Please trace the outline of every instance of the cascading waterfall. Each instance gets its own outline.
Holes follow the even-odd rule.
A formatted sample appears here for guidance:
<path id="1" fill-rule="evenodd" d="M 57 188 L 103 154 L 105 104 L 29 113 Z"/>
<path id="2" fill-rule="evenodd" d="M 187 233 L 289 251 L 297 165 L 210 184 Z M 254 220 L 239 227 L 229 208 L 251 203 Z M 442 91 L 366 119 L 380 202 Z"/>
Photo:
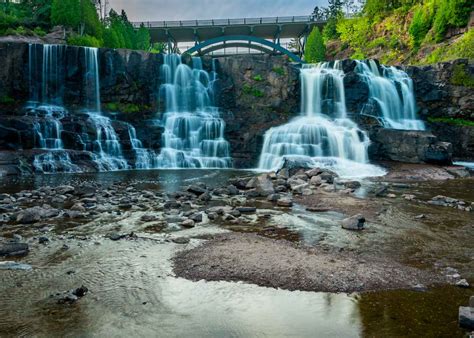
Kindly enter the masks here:
<path id="1" fill-rule="evenodd" d="M 64 67 L 63 58 L 66 46 L 60 45 L 43 45 L 29 44 L 29 73 L 30 101 L 27 106 L 27 115 L 32 115 L 35 119 L 33 125 L 36 142 L 36 147 L 48 151 L 42 154 L 36 155 L 33 162 L 34 169 L 39 172 L 52 173 L 59 171 L 64 172 L 75 172 L 80 171 L 79 167 L 73 164 L 69 155 L 64 149 L 61 134 L 63 129 L 61 121 L 68 113 L 66 109 L 61 107 L 64 87 Z M 39 56 L 39 49 L 41 49 L 41 59 Z M 41 83 L 39 88 L 37 83 Z"/>
<path id="2" fill-rule="evenodd" d="M 417 118 L 415 100 L 412 80 L 405 72 L 395 67 L 380 66 L 381 72 L 375 60 L 369 60 L 365 61 L 357 61 L 356 71 L 362 76 L 369 87 L 370 99 L 369 103 L 364 108 L 361 114 L 376 117 L 385 128 L 407 130 L 425 130 L 425 123 Z"/>
<path id="3" fill-rule="evenodd" d="M 129 165 L 122 155 L 122 149 L 119 138 L 113 127 L 109 118 L 95 113 L 90 113 L 89 116 L 88 121 L 93 125 L 96 132 L 96 138 L 93 143 L 94 161 L 97 165 L 99 171 L 108 171 L 129 169 Z"/>
<path id="4" fill-rule="evenodd" d="M 131 146 L 135 154 L 135 169 L 151 169 L 157 167 L 157 156 L 155 152 L 149 149 L 144 148 L 142 142 L 137 138 L 136 129 L 132 125 L 128 125 L 128 130 Z"/>
<path id="5" fill-rule="evenodd" d="M 97 165 L 99 171 L 109 171 L 129 169 L 130 168 L 123 156 L 120 140 L 115 130 L 112 125 L 112 121 L 108 117 L 101 115 L 100 85 L 99 76 L 98 53 L 98 49 L 94 48 L 84 47 L 85 59 L 85 73 L 84 80 L 85 98 L 88 115 L 88 121 L 94 128 L 96 132 L 96 138 L 93 143 L 94 161 Z"/>
<path id="6" fill-rule="evenodd" d="M 158 168 L 227 168 L 231 167 L 230 147 L 224 136 L 225 123 L 221 117 L 218 108 L 213 105 L 214 93 L 213 87 L 216 79 L 216 71 L 209 73 L 203 70 L 201 58 L 192 58 L 193 64 L 192 68 L 182 62 L 180 55 L 164 55 L 165 61 L 161 68 L 161 76 L 164 82 L 160 89 L 160 94 L 165 103 L 165 112 L 161 121 L 165 129 L 162 137 L 163 147 L 157 160 Z"/>
<path id="7" fill-rule="evenodd" d="M 376 176 L 385 174 L 382 169 L 368 164 L 368 148 L 370 141 L 367 134 L 358 128 L 356 124 L 347 117 L 343 79 L 344 73 L 339 62 L 333 63 L 322 63 L 315 65 L 305 65 L 301 70 L 302 96 L 301 105 L 304 116 L 295 118 L 287 124 L 269 129 L 266 133 L 263 148 L 260 158 L 259 169 L 264 170 L 276 170 L 283 164 L 285 158 L 289 158 L 305 160 L 314 166 L 329 168 L 335 171 L 342 176 L 351 177 Z"/>

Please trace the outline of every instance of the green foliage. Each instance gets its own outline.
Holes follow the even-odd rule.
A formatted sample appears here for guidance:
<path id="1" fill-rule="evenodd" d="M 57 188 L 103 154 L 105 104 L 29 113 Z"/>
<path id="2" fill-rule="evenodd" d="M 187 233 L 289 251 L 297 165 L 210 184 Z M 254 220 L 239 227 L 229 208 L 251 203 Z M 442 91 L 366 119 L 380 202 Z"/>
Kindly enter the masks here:
<path id="1" fill-rule="evenodd" d="M 369 19 L 366 17 L 358 17 L 360 18 L 348 19 L 342 19 L 338 21 L 337 28 L 337 32 L 338 30 L 340 40 L 344 43 L 347 43 L 355 52 L 350 58 L 361 59 L 365 58 L 364 50 L 369 46 L 368 40 L 370 36 L 371 25 Z"/>
<path id="2" fill-rule="evenodd" d="M 409 28 L 409 33 L 411 38 L 411 42 L 414 49 L 417 50 L 420 48 L 421 44 L 431 27 L 432 23 L 432 13 L 428 7 L 417 6 L 416 10 L 415 10 L 413 18 Z"/>
<path id="3" fill-rule="evenodd" d="M 150 50 L 151 53 L 164 53 L 166 49 L 166 43 L 153 43 Z"/>
<path id="4" fill-rule="evenodd" d="M 462 86 L 474 88 L 474 76 L 468 72 L 465 65 L 461 64 L 459 64 L 454 66 L 453 74 L 452 74 L 451 78 L 451 82 L 452 84 Z"/>
<path id="5" fill-rule="evenodd" d="M 318 27 L 314 27 L 312 31 L 308 37 L 305 49 L 304 56 L 305 61 L 309 63 L 315 63 L 320 62 L 325 60 L 326 48 L 321 34 Z"/>
<path id="6" fill-rule="evenodd" d="M 81 17 L 81 34 L 86 34 L 97 38 L 98 39 L 102 39 L 103 33 L 103 27 L 94 4 L 91 0 L 75 0 L 80 2 L 80 6 L 81 10 L 79 14 Z"/>
<path id="7" fill-rule="evenodd" d="M 81 17 L 79 13 L 81 13 L 81 8 L 79 0 L 53 0 L 51 7 L 51 21 L 53 25 L 61 25 L 75 29 L 78 28 L 81 22 Z"/>
<path id="8" fill-rule="evenodd" d="M 323 29 L 322 34 L 324 38 L 324 41 L 328 41 L 338 39 L 339 35 L 337 31 L 337 24 L 338 20 L 337 17 L 333 17 L 329 18 L 326 24 Z"/>
<path id="9" fill-rule="evenodd" d="M 142 24 L 136 33 L 136 49 L 145 50 L 149 50 L 151 45 L 150 40 L 150 34 L 148 29 Z"/>
<path id="10" fill-rule="evenodd" d="M 446 123 L 452 125 L 463 126 L 467 126 L 474 127 L 474 121 L 457 118 L 436 117 L 435 117 L 428 117 L 428 121 L 432 123 Z"/>
<path id="11" fill-rule="evenodd" d="M 146 106 L 142 107 L 138 105 L 130 103 L 110 102 L 112 103 L 107 103 L 105 106 L 108 111 L 111 112 L 119 112 L 129 114 L 137 113 L 150 108 Z"/>
<path id="12" fill-rule="evenodd" d="M 0 104 L 9 105 L 14 104 L 15 102 L 15 100 L 11 97 L 7 95 L 4 95 L 0 97 Z"/>
<path id="13" fill-rule="evenodd" d="M 69 37 L 67 41 L 69 45 L 79 46 L 92 47 L 102 47 L 102 42 L 95 37 L 87 35 L 80 36 L 78 35 L 74 35 L 70 37 Z"/>
<path id="14" fill-rule="evenodd" d="M 363 10 L 365 14 L 372 18 L 383 14 L 387 12 L 401 7 L 406 5 L 408 6 L 417 2 L 410 0 L 366 0 Z"/>
<path id="15" fill-rule="evenodd" d="M 474 59 L 474 48 L 471 47 L 474 45 L 474 30 L 472 28 L 460 38 L 449 46 L 443 46 L 439 47 L 434 50 L 424 59 L 419 63 L 424 64 L 431 64 L 439 62 L 448 61 L 457 59 L 461 58 Z"/>
<path id="16" fill-rule="evenodd" d="M 261 75 L 259 74 L 255 75 L 255 77 L 254 75 L 253 80 L 258 82 L 263 81 L 263 79 Z"/>
<path id="17" fill-rule="evenodd" d="M 253 87 L 248 84 L 244 84 L 242 88 L 242 90 L 245 94 L 249 95 L 253 95 L 255 97 L 263 97 L 264 95 L 264 93 L 258 89 Z"/>
<path id="18" fill-rule="evenodd" d="M 34 27 L 36 28 L 32 31 L 36 34 L 35 35 L 42 37 L 46 35 L 46 32 L 40 27 Z"/>
<path id="19" fill-rule="evenodd" d="M 284 69 L 282 68 L 284 67 L 273 67 L 272 71 L 279 75 L 280 76 L 284 76 L 286 74 Z"/>
<path id="20" fill-rule="evenodd" d="M 436 14 L 434 20 L 433 28 L 435 33 L 435 38 L 438 43 L 443 40 L 445 36 L 447 29 L 451 27 L 461 27 L 465 26 L 468 22 L 471 10 L 471 2 L 468 0 L 440 0 L 437 4 Z"/>

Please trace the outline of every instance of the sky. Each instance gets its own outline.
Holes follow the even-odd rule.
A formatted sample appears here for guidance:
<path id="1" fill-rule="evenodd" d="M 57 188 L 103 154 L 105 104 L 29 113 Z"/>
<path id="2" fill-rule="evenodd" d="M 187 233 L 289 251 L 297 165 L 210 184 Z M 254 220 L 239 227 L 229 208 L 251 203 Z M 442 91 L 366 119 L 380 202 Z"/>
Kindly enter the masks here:
<path id="1" fill-rule="evenodd" d="M 327 6 L 327 0 L 171 0 L 109 0 L 110 6 L 119 12 L 123 9 L 127 12 L 130 21 L 151 21 L 174 20 L 240 18 L 307 15 L 311 14 L 315 6 Z"/>

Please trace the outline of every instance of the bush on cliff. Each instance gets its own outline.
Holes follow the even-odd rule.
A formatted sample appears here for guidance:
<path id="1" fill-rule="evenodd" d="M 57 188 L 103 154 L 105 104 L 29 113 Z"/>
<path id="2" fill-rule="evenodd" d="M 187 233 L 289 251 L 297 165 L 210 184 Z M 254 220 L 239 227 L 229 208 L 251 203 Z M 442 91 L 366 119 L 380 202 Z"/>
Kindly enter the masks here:
<path id="1" fill-rule="evenodd" d="M 325 56 L 326 50 L 323 38 L 318 28 L 319 27 L 314 27 L 312 31 L 308 37 L 305 49 L 304 58 L 306 62 L 311 63 L 315 63 L 320 62 L 325 60 Z"/>

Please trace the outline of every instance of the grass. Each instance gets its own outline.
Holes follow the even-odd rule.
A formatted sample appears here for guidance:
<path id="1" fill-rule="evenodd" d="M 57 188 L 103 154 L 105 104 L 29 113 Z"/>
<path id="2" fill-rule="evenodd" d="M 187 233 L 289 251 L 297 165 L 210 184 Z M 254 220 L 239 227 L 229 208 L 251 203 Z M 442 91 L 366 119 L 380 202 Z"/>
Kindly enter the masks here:
<path id="1" fill-rule="evenodd" d="M 141 107 L 138 105 L 129 103 L 125 103 L 111 102 L 112 103 L 107 103 L 105 106 L 108 111 L 113 112 L 118 112 L 130 114 L 131 113 L 137 113 L 143 110 L 147 110 L 149 108 L 147 107 Z"/>
<path id="2" fill-rule="evenodd" d="M 271 70 L 280 76 L 284 76 L 286 74 L 284 68 L 282 67 L 275 67 Z"/>
<path id="3" fill-rule="evenodd" d="M 474 121 L 457 118 L 434 117 L 433 117 L 428 117 L 428 121 L 432 123 L 444 123 L 452 125 L 461 126 L 465 126 L 474 127 Z"/>
<path id="4" fill-rule="evenodd" d="M 244 84 L 243 88 L 242 86 L 242 90 L 245 94 L 249 95 L 253 95 L 255 97 L 263 97 L 264 95 L 264 93 L 258 89 L 251 86 L 247 84 Z"/>
<path id="5" fill-rule="evenodd" d="M 467 72 L 469 71 L 467 70 L 465 65 L 460 64 L 456 65 L 455 65 L 451 79 L 451 83 L 454 85 L 469 87 L 473 88 L 474 86 L 474 76 L 473 76 Z"/>

